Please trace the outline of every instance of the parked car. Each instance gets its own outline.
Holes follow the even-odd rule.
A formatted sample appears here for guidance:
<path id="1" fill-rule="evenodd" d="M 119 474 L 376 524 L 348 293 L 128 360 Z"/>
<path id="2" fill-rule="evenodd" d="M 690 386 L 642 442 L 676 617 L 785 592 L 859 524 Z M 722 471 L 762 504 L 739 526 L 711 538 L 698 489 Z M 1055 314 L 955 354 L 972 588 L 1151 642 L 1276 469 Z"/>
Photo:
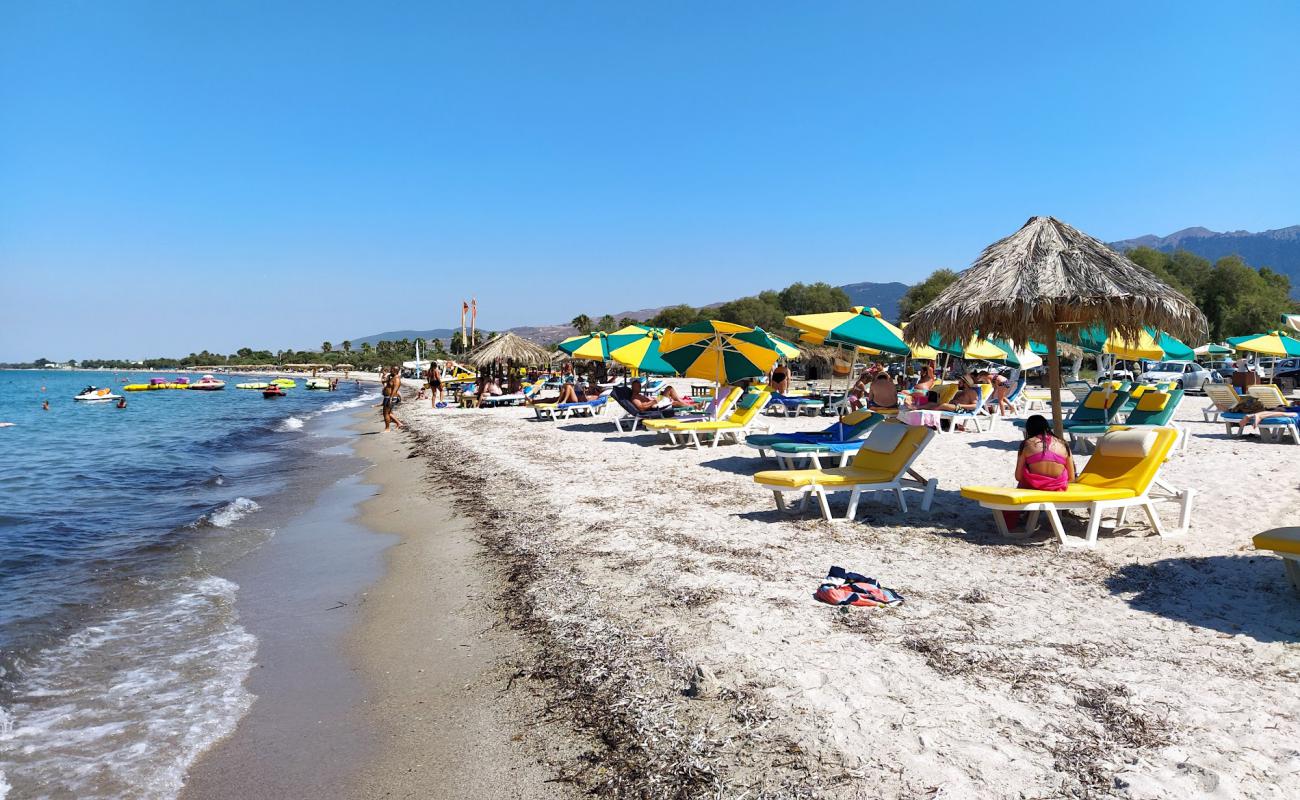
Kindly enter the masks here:
<path id="1" fill-rule="evenodd" d="M 1230 382 L 1233 374 L 1235 373 L 1235 366 L 1231 360 L 1214 360 L 1206 363 L 1204 366 L 1208 369 L 1215 372 L 1226 382 Z"/>
<path id="2" fill-rule="evenodd" d="M 1156 383 L 1171 382 L 1188 392 L 1197 392 L 1204 391 L 1204 386 L 1208 383 L 1221 383 L 1223 379 L 1215 372 L 1196 362 L 1180 361 L 1151 362 L 1139 377 L 1144 382 Z"/>

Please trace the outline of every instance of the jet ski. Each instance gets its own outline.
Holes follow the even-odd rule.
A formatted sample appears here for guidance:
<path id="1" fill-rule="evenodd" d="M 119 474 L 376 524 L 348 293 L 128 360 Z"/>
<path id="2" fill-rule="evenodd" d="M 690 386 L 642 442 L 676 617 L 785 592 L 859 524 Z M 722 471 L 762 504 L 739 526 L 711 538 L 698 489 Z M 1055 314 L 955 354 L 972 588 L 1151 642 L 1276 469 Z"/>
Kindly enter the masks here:
<path id="1" fill-rule="evenodd" d="M 75 400 L 89 402 L 106 402 L 120 399 L 121 395 L 114 394 L 110 388 L 100 388 L 93 386 L 88 386 L 80 393 L 74 397 Z"/>
<path id="2" fill-rule="evenodd" d="M 286 396 L 287 394 L 280 386 L 272 384 L 262 391 L 263 397 L 268 399 L 276 397 Z"/>

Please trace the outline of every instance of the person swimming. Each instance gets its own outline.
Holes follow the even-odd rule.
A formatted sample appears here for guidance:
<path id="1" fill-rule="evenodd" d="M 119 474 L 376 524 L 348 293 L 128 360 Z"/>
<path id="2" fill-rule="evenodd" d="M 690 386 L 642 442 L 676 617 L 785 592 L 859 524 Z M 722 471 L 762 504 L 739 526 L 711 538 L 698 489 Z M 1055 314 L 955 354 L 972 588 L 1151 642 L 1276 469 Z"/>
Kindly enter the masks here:
<path id="1" fill-rule="evenodd" d="M 123 397 L 118 400 L 116 407 L 122 409 L 127 407 L 127 400 Z"/>

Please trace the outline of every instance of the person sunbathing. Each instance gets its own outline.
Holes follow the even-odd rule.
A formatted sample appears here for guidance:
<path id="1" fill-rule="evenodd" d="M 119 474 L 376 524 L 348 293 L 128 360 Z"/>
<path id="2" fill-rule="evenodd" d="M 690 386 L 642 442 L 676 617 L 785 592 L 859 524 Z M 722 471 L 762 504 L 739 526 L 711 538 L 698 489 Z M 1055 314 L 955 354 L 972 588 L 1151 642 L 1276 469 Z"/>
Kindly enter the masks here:
<path id="1" fill-rule="evenodd" d="M 1051 433 L 1050 425 L 1044 416 L 1035 414 L 1026 419 L 1025 438 L 1020 447 L 1014 474 L 1018 488 L 1045 491 L 1065 491 L 1077 475 L 1069 446 Z M 1003 511 L 1008 528 L 1015 528 L 1020 522 L 1020 512 Z"/>
<path id="2" fill-rule="evenodd" d="M 868 393 L 868 408 L 873 411 L 894 410 L 899 409 L 899 400 L 897 388 L 893 380 L 884 372 L 879 372 L 871 382 Z"/>
<path id="3" fill-rule="evenodd" d="M 638 411 L 647 412 L 661 407 L 666 404 L 663 400 L 651 397 L 643 393 L 641 380 L 637 379 L 632 381 L 629 386 L 631 394 L 629 400 Z"/>
<path id="4" fill-rule="evenodd" d="M 587 402 L 595 398 L 592 393 L 591 387 L 585 387 L 580 383 L 565 383 L 561 385 L 558 399 L 551 400 L 546 402 L 559 404 L 570 403 L 576 403 Z"/>
<path id="5" fill-rule="evenodd" d="M 1280 407 L 1274 409 L 1261 411 L 1245 415 L 1241 421 L 1241 432 L 1243 436 L 1247 427 L 1256 427 L 1256 436 L 1259 432 L 1260 421 L 1271 419 L 1288 419 L 1300 421 L 1300 412 L 1289 411 L 1284 408 Z"/>
<path id="6" fill-rule="evenodd" d="M 979 407 L 980 392 L 975 383 L 969 376 L 962 376 L 959 380 L 960 389 L 951 402 L 957 410 L 974 411 Z"/>
<path id="7" fill-rule="evenodd" d="M 956 406 L 951 403 L 943 403 L 939 402 L 939 393 L 933 389 L 925 393 L 925 401 L 913 407 L 917 410 L 952 411 L 958 410 Z"/>
<path id="8" fill-rule="evenodd" d="M 665 386 L 659 393 L 660 397 L 669 401 L 673 407 L 685 407 L 694 405 L 694 400 L 690 398 L 684 398 L 673 386 Z"/>

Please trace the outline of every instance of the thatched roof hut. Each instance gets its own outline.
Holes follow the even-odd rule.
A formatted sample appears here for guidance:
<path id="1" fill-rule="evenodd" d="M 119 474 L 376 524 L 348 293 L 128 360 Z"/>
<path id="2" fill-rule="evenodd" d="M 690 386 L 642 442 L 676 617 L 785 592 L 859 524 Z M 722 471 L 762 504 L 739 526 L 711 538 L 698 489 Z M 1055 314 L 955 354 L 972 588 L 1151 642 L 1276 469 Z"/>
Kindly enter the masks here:
<path id="1" fill-rule="evenodd" d="M 550 363 L 551 353 L 545 349 L 515 334 L 507 332 L 492 338 L 464 356 L 464 360 L 480 368 L 486 367 L 498 362 L 527 366 L 544 366 Z"/>
<path id="2" fill-rule="evenodd" d="M 910 342 L 924 343 L 935 332 L 945 341 L 964 341 L 975 334 L 1010 340 L 1017 347 L 1028 347 L 1031 337 L 1046 344 L 1056 426 L 1060 434 L 1058 333 L 1072 334 L 1084 326 L 1100 324 L 1121 337 L 1136 339 L 1143 327 L 1148 325 L 1187 341 L 1203 341 L 1207 328 L 1205 317 L 1190 300 L 1120 253 L 1096 239 L 1052 217 L 1032 217 L 1019 231 L 989 246 L 955 282 L 913 316 L 905 334 Z"/>

